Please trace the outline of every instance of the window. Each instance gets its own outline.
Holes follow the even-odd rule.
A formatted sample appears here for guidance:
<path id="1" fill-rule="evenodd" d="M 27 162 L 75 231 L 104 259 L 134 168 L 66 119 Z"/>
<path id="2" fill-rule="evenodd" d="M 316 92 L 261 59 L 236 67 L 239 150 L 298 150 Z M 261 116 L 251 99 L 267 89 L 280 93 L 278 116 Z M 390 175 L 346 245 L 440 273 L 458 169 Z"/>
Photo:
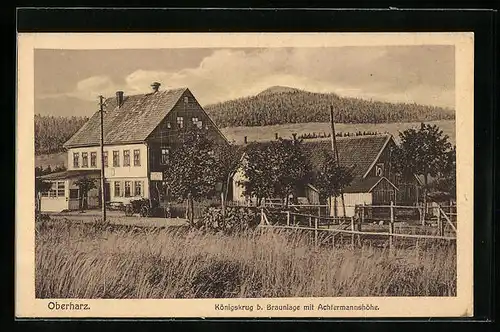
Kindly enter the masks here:
<path id="1" fill-rule="evenodd" d="M 108 152 L 106 151 L 104 151 L 103 155 L 104 167 L 108 167 Z"/>
<path id="2" fill-rule="evenodd" d="M 162 148 L 161 151 L 161 163 L 162 165 L 166 165 L 168 162 L 169 153 L 169 149 L 167 148 Z"/>
<path id="3" fill-rule="evenodd" d="M 141 150 L 138 149 L 134 150 L 134 166 L 140 166 L 140 151 Z"/>
<path id="4" fill-rule="evenodd" d="M 125 181 L 124 190 L 125 197 L 130 197 L 131 195 L 131 181 Z"/>
<path id="5" fill-rule="evenodd" d="M 63 181 L 59 181 L 61 182 L 57 182 L 57 196 L 60 197 L 64 197 L 65 195 L 65 182 Z"/>
<path id="6" fill-rule="evenodd" d="M 79 154 L 80 153 L 76 152 L 74 153 L 73 154 L 73 167 L 75 168 L 79 168 Z"/>
<path id="7" fill-rule="evenodd" d="M 142 181 L 135 181 L 134 186 L 135 191 L 134 194 L 136 196 L 141 196 L 142 194 Z"/>
<path id="8" fill-rule="evenodd" d="M 384 163 L 378 163 L 375 168 L 375 175 L 378 176 L 384 176 Z"/>
<path id="9" fill-rule="evenodd" d="M 96 152 L 91 152 L 91 167 L 95 167 L 93 168 L 97 167 L 97 164 L 96 159 L 97 155 Z"/>
<path id="10" fill-rule="evenodd" d="M 51 187 L 49 191 L 49 197 L 56 197 L 57 195 L 57 186 L 56 182 L 52 182 Z"/>
<path id="11" fill-rule="evenodd" d="M 82 152 L 82 167 L 88 167 L 88 152 Z"/>
<path id="12" fill-rule="evenodd" d="M 123 166 L 130 166 L 130 151 L 128 150 L 124 150 L 123 153 Z"/>
<path id="13" fill-rule="evenodd" d="M 113 167 L 118 167 L 120 166 L 119 157 L 119 151 L 113 151 Z"/>
<path id="14" fill-rule="evenodd" d="M 121 195 L 120 188 L 120 183 L 119 181 L 115 181 L 114 184 L 114 195 L 115 197 L 119 197 Z"/>
<path id="15" fill-rule="evenodd" d="M 70 189 L 69 192 L 69 198 L 72 199 L 76 199 L 80 196 L 78 194 L 79 190 L 77 189 Z"/>
<path id="16" fill-rule="evenodd" d="M 182 117 L 177 117 L 177 124 L 179 128 L 183 128 L 184 123 L 182 122 L 184 122 L 184 118 Z"/>
<path id="17" fill-rule="evenodd" d="M 43 197 L 50 197 L 54 198 L 59 197 L 65 197 L 65 182 L 63 181 L 55 181 L 51 183 L 51 187 L 48 192 L 41 193 Z"/>
<path id="18" fill-rule="evenodd" d="M 172 123 L 168 122 L 167 121 L 166 126 L 169 130 L 171 128 L 171 124 Z"/>
<path id="19" fill-rule="evenodd" d="M 196 117 L 193 117 L 192 120 L 193 125 L 195 125 L 200 129 L 202 129 L 203 125 L 203 122 L 198 119 L 200 118 Z"/>
<path id="20" fill-rule="evenodd" d="M 184 98 L 184 103 L 189 103 L 189 98 L 190 97 L 186 96 Z"/>

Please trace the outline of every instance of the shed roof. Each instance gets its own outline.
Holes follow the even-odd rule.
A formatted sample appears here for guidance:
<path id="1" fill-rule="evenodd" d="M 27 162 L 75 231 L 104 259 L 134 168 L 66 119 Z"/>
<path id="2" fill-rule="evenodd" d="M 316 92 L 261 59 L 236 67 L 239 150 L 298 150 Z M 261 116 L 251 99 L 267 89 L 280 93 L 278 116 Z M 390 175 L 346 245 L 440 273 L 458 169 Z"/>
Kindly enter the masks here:
<path id="1" fill-rule="evenodd" d="M 121 107 L 117 107 L 116 97 L 106 98 L 106 109 L 103 118 L 103 123 L 105 130 L 104 144 L 120 144 L 144 141 L 172 109 L 177 103 L 187 89 L 185 88 L 165 90 L 144 94 L 125 96 Z M 98 145 L 100 142 L 100 113 L 96 112 L 64 145 L 65 148 L 80 146 L 87 146 Z"/>
<path id="2" fill-rule="evenodd" d="M 369 170 L 378 158 L 384 148 L 392 136 L 388 134 L 372 135 L 348 137 L 340 137 L 336 138 L 340 164 L 346 167 L 353 167 L 353 177 L 363 177 Z M 319 168 L 322 162 L 322 151 L 332 151 L 330 139 L 326 140 L 316 140 L 312 141 L 304 140 L 303 143 L 304 153 L 310 162 L 313 168 Z"/>

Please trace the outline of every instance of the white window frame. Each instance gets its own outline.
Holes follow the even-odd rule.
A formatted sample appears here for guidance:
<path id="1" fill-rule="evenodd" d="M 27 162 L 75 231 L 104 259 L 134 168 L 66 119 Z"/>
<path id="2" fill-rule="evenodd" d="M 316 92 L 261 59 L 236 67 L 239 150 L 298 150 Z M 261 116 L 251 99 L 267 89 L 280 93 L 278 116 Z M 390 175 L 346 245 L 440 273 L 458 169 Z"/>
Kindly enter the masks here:
<path id="1" fill-rule="evenodd" d="M 134 166 L 141 166 L 141 156 L 140 149 L 135 149 L 133 150 Z M 137 154 L 137 158 L 136 160 L 136 156 Z"/>
<path id="2" fill-rule="evenodd" d="M 113 162 L 112 163 L 113 167 L 120 167 L 120 151 L 118 150 L 113 150 L 112 153 Z M 116 156 L 117 158 L 114 157 Z"/>
<path id="3" fill-rule="evenodd" d="M 78 152 L 73 152 L 73 168 L 80 168 L 80 163 L 79 161 L 80 157 L 80 153 Z"/>
<path id="4" fill-rule="evenodd" d="M 130 167 L 130 150 L 123 150 L 123 166 L 126 167 Z M 128 157 L 128 161 L 127 159 L 126 157 Z M 128 153 L 128 155 L 125 154 Z"/>
<path id="5" fill-rule="evenodd" d="M 176 121 L 178 127 L 180 128 L 184 128 L 184 117 L 180 116 L 177 116 Z"/>
<path id="6" fill-rule="evenodd" d="M 97 166 L 97 151 L 96 153 L 95 151 L 90 153 L 90 167 L 96 168 Z"/>
<path id="7" fill-rule="evenodd" d="M 134 188 L 134 197 L 138 197 L 143 195 L 143 181 L 137 181 L 137 180 L 133 182 Z M 138 195 L 137 193 L 137 184 L 139 184 L 140 191 Z"/>
<path id="8" fill-rule="evenodd" d="M 88 152 L 84 151 L 83 153 L 82 151 L 82 168 L 88 168 L 89 166 L 89 157 Z"/>

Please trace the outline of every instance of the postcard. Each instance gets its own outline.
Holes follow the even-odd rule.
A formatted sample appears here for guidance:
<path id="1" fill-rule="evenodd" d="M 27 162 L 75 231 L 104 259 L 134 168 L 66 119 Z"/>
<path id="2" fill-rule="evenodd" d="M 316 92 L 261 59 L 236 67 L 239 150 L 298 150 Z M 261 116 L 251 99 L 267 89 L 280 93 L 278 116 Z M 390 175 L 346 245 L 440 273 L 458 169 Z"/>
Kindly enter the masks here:
<path id="1" fill-rule="evenodd" d="M 256 317 L 294 318 L 469 317 L 473 315 L 473 156 L 474 34 L 451 33 L 19 33 L 18 40 L 15 278 L 15 309 L 17 318 L 190 318 Z"/>

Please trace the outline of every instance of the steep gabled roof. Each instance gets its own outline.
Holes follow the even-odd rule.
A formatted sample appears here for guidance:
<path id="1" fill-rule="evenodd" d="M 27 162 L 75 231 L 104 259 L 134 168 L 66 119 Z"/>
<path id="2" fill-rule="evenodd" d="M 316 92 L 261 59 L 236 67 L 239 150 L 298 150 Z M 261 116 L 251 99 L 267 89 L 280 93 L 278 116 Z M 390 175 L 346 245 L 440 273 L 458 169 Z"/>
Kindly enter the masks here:
<path id="1" fill-rule="evenodd" d="M 383 134 L 379 135 L 354 136 L 346 137 L 337 137 L 337 146 L 341 165 L 352 169 L 354 177 L 363 178 L 369 171 L 377 161 L 385 147 L 392 138 L 391 134 Z M 314 170 L 320 168 L 323 161 L 323 151 L 332 151 L 331 143 L 331 139 L 318 139 L 314 140 L 302 140 L 302 151 Z M 260 142 L 253 142 L 238 149 L 239 153 L 243 155 L 248 147 L 255 145 L 261 146 L 270 144 L 270 141 L 264 141 Z"/>
<path id="2" fill-rule="evenodd" d="M 369 193 L 377 186 L 379 182 L 384 181 L 388 182 L 395 190 L 399 189 L 389 180 L 385 177 L 376 177 L 356 178 L 352 181 L 350 185 L 344 189 L 344 193 Z"/>
<path id="3" fill-rule="evenodd" d="M 104 127 L 104 144 L 118 144 L 138 142 L 144 141 L 172 109 L 177 103 L 187 88 L 178 88 L 180 89 L 164 90 L 151 93 L 138 95 L 124 96 L 123 104 L 118 108 L 115 96 L 106 100 L 106 107 L 103 121 Z M 81 146 L 87 146 L 98 145 L 100 142 L 100 115 L 97 111 L 64 145 L 65 148 Z"/>
<path id="4" fill-rule="evenodd" d="M 353 136 L 349 137 L 338 137 L 336 140 L 340 163 L 343 166 L 350 167 L 354 166 L 353 172 L 354 177 L 364 177 L 373 166 L 392 136 L 388 134 L 380 135 Z M 303 145 L 304 151 L 313 168 L 319 168 L 322 162 L 322 151 L 332 151 L 331 143 L 330 139 L 327 140 L 324 139 L 320 140 L 303 140 Z"/>

